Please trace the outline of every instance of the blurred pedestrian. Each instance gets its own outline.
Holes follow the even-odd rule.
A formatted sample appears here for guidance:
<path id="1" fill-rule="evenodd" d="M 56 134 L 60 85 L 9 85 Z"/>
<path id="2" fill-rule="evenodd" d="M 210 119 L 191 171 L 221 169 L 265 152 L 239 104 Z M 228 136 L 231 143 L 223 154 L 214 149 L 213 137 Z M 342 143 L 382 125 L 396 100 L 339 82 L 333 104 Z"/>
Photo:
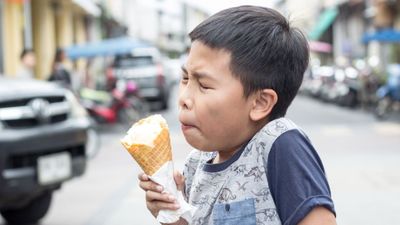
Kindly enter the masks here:
<path id="1" fill-rule="evenodd" d="M 62 86 L 71 89 L 72 87 L 72 81 L 70 72 L 66 69 L 65 65 L 63 64 L 66 56 L 64 50 L 60 48 L 57 48 L 52 66 L 52 70 L 50 76 L 48 80 L 53 81 L 58 83 Z"/>
<path id="2" fill-rule="evenodd" d="M 336 225 L 334 205 L 322 162 L 317 152 L 301 128 L 285 116 L 287 109 L 295 97 L 302 82 L 309 58 L 308 44 L 304 35 L 297 29 L 292 27 L 285 17 L 273 9 L 253 6 L 241 6 L 224 10 L 210 17 L 199 25 L 189 34 L 192 43 L 190 52 L 182 71 L 179 93 L 179 118 L 186 141 L 196 150 L 190 151 L 183 174 L 175 173 L 175 182 L 190 204 L 198 208 L 191 218 L 185 215 L 173 224 L 255 224 L 259 225 L 298 224 Z M 156 218 L 161 210 L 176 210 L 180 213 L 179 199 L 164 191 L 163 187 L 152 181 L 148 175 L 139 175 L 141 189 L 146 190 L 146 201 L 148 209 Z"/>
<path id="3" fill-rule="evenodd" d="M 17 78 L 29 79 L 33 79 L 35 78 L 34 73 L 34 69 L 36 65 L 36 59 L 34 51 L 31 49 L 24 49 L 21 53 L 20 55 L 20 59 L 21 63 L 20 67 L 17 72 L 16 75 Z"/>

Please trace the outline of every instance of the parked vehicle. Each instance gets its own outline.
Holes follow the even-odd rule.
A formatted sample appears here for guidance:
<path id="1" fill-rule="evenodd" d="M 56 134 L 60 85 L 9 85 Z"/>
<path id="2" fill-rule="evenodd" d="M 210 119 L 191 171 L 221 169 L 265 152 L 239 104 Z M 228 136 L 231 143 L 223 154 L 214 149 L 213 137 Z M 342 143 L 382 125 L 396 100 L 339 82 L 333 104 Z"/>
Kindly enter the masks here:
<path id="1" fill-rule="evenodd" d="M 8 79 L 0 76 L 0 205 L 0 213 L 9 224 L 29 224 L 38 222 L 47 212 L 50 206 L 53 192 L 61 187 L 63 183 L 74 177 L 82 175 L 85 171 L 88 155 L 90 121 L 86 112 L 71 92 L 49 83 L 31 80 Z"/>
<path id="2" fill-rule="evenodd" d="M 343 69 L 337 69 L 335 73 L 335 79 L 336 81 L 334 87 L 334 102 L 340 105 L 350 107 L 356 107 L 359 103 L 359 92 L 360 90 L 359 73 L 355 68 L 349 66 Z"/>
<path id="3" fill-rule="evenodd" d="M 168 104 L 170 92 L 170 88 L 172 84 L 171 76 L 167 75 L 164 66 L 162 62 L 161 55 L 158 49 L 153 47 L 148 47 L 144 48 L 136 48 L 131 53 L 116 55 L 111 67 L 108 69 L 107 74 L 108 86 L 112 87 L 115 82 L 119 80 L 133 80 L 138 86 L 140 91 L 140 95 L 145 99 L 149 101 L 156 101 L 161 102 L 163 110 L 164 109 L 168 108 Z"/>
<path id="4" fill-rule="evenodd" d="M 305 79 L 303 82 L 303 86 L 302 88 L 303 92 L 312 96 L 313 97 L 318 98 L 322 98 L 322 95 L 326 95 L 328 88 L 332 82 L 331 82 L 334 78 L 334 73 L 335 71 L 333 67 L 329 66 L 322 66 L 320 67 L 316 67 L 312 68 L 310 73 Z"/>
<path id="5" fill-rule="evenodd" d="M 312 75 L 303 82 L 302 92 L 322 100 L 322 101 L 327 102 L 338 104 L 343 106 L 352 107 L 356 107 L 359 103 L 359 90 L 360 92 L 359 72 L 354 68 L 349 66 L 349 67 L 342 68 L 333 66 L 323 66 L 317 67 L 312 70 Z"/>
<path id="6" fill-rule="evenodd" d="M 382 86 L 378 89 L 376 93 L 377 97 L 377 103 L 375 111 L 375 116 L 380 119 L 385 118 L 391 111 L 400 109 L 400 64 L 396 64 L 388 66 L 388 78 L 386 84 Z"/>
<path id="7" fill-rule="evenodd" d="M 128 127 L 132 125 L 132 123 L 147 115 L 150 111 L 148 103 L 143 100 L 139 95 L 137 85 L 132 81 L 119 80 L 111 93 L 104 91 L 95 90 L 86 88 L 81 90 L 80 94 L 82 103 L 92 117 L 96 122 L 101 124 L 103 123 L 114 124 L 118 122 Z"/>
<path id="8" fill-rule="evenodd" d="M 169 78 L 170 79 L 172 84 L 178 84 L 180 81 L 182 77 L 182 69 L 183 63 L 182 59 L 165 59 L 164 62 L 166 74 L 168 74 Z"/>

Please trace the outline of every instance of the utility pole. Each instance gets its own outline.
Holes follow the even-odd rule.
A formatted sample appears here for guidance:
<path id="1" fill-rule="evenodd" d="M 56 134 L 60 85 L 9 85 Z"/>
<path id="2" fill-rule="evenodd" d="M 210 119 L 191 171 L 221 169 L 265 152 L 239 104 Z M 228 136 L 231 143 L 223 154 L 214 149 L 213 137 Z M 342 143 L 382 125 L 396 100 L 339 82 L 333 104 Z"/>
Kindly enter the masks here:
<path id="1" fill-rule="evenodd" d="M 183 2 L 182 5 L 182 35 L 181 39 L 183 44 L 184 42 L 184 52 L 186 49 L 187 43 L 188 25 L 188 6 L 186 2 Z"/>
<path id="2" fill-rule="evenodd" d="M 30 49 L 32 49 L 33 46 L 32 41 L 32 25 L 31 6 L 31 0 L 24 0 L 23 8 L 24 12 L 24 44 L 25 48 Z"/>
<path id="3" fill-rule="evenodd" d="M 0 1 L 0 75 L 1 75 L 4 69 L 3 66 L 3 15 L 2 17 L 3 13 L 3 1 Z"/>

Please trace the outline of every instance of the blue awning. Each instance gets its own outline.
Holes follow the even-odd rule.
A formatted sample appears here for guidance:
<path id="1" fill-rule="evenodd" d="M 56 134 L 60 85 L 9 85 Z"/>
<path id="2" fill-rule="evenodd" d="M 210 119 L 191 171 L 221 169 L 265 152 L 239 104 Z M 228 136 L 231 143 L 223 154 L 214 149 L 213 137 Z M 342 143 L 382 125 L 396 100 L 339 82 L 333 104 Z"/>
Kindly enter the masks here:
<path id="1" fill-rule="evenodd" d="M 126 37 L 121 38 L 109 39 L 101 41 L 71 46 L 65 50 L 68 57 L 73 60 L 79 58 L 89 58 L 101 56 L 110 56 L 129 53 L 133 51 L 136 48 L 150 47 L 150 45 L 144 42 L 132 38 Z"/>
<path id="2" fill-rule="evenodd" d="M 363 35 L 362 39 L 363 43 L 367 43 L 371 41 L 386 42 L 400 42 L 400 31 L 399 31 L 392 29 L 384 29 L 386 30 L 381 30 L 374 33 L 367 33 Z"/>

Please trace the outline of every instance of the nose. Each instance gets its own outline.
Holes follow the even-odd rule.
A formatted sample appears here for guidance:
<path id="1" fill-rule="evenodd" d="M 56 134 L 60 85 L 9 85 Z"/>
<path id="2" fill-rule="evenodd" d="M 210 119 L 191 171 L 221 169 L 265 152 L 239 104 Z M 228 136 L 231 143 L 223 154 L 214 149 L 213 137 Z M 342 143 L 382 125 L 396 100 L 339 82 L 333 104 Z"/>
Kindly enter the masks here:
<path id="1" fill-rule="evenodd" d="M 182 84 L 179 89 L 179 106 L 181 110 L 191 110 L 193 107 L 193 99 L 191 95 L 190 90 L 186 84 L 186 86 L 182 86 Z"/>

